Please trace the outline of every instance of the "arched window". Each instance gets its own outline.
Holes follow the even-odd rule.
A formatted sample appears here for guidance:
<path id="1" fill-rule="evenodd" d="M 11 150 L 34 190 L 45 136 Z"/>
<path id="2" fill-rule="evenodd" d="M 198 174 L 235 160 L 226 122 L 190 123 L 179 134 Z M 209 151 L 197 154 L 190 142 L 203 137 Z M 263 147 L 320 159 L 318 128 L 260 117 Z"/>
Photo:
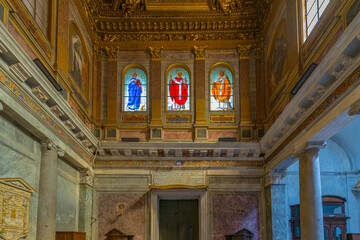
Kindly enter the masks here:
<path id="1" fill-rule="evenodd" d="M 233 70 L 230 64 L 223 63 L 218 63 L 213 66 L 210 70 L 210 111 L 219 111 L 234 110 L 234 91 Z"/>
<path id="2" fill-rule="evenodd" d="M 131 64 L 124 68 L 122 76 L 122 82 L 124 83 L 123 88 L 123 111 L 147 111 L 147 77 L 146 70 L 143 66 L 135 64 Z"/>
<path id="3" fill-rule="evenodd" d="M 317 23 L 328 5 L 330 1 L 331 0 L 305 0 L 305 27 L 306 37 L 308 37 L 311 33 Z"/>
<path id="4" fill-rule="evenodd" d="M 173 64 L 167 69 L 166 74 L 167 97 L 167 101 L 166 110 L 169 111 L 190 111 L 190 80 L 191 82 L 190 75 L 190 71 L 186 65 L 182 64 Z"/>

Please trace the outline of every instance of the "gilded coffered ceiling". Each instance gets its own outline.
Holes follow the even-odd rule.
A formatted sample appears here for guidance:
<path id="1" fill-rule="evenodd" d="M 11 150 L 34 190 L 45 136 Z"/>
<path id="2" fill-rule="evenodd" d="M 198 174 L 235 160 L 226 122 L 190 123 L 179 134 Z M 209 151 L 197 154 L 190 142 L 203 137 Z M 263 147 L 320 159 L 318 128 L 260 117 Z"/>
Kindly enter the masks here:
<path id="1" fill-rule="evenodd" d="M 243 41 L 257 41 L 262 38 L 262 32 L 264 20 L 268 14 L 272 0 L 91 0 L 74 0 L 82 13 L 84 20 L 93 32 L 92 34 L 96 41 L 100 43 L 112 46 L 121 45 L 137 42 L 141 43 L 148 42 L 160 43 L 161 42 L 183 42 L 203 41 L 221 45 L 218 41 L 231 41 L 231 45 L 236 45 Z M 223 47 L 227 47 L 222 43 Z"/>

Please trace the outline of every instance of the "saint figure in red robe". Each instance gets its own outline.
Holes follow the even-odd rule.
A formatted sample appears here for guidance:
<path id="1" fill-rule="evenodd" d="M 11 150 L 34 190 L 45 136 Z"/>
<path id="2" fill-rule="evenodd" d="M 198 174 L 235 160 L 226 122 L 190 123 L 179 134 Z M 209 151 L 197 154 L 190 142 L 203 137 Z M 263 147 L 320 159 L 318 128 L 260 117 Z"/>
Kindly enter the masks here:
<path id="1" fill-rule="evenodd" d="M 178 71 L 177 73 L 177 77 L 173 78 L 172 79 L 172 75 L 170 75 L 169 86 L 169 90 L 170 98 L 172 102 L 172 105 L 170 110 L 184 110 L 185 108 L 185 103 L 187 102 L 188 98 L 188 88 L 187 79 L 182 77 L 183 76 L 183 72 L 182 71 Z"/>

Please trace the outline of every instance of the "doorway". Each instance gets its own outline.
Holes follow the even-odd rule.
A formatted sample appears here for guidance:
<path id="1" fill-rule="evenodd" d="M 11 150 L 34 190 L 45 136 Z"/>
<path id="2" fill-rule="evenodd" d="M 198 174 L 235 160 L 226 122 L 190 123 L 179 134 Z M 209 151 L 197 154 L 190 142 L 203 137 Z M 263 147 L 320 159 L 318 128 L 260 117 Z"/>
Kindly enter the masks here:
<path id="1" fill-rule="evenodd" d="M 191 199 L 193 200 L 159 200 L 159 240 L 199 240 L 199 223 L 198 204 L 198 200 Z"/>

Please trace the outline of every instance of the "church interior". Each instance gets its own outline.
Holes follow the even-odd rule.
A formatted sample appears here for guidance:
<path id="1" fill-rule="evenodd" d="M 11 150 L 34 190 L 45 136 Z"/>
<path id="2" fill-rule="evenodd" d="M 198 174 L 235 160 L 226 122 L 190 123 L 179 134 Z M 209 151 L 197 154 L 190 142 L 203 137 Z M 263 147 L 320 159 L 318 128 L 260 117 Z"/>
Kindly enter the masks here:
<path id="1" fill-rule="evenodd" d="M 32 240 L 126 240 L 360 240 L 360 0 L 0 0 L 0 239 L 9 240 L 25 239 Z"/>

